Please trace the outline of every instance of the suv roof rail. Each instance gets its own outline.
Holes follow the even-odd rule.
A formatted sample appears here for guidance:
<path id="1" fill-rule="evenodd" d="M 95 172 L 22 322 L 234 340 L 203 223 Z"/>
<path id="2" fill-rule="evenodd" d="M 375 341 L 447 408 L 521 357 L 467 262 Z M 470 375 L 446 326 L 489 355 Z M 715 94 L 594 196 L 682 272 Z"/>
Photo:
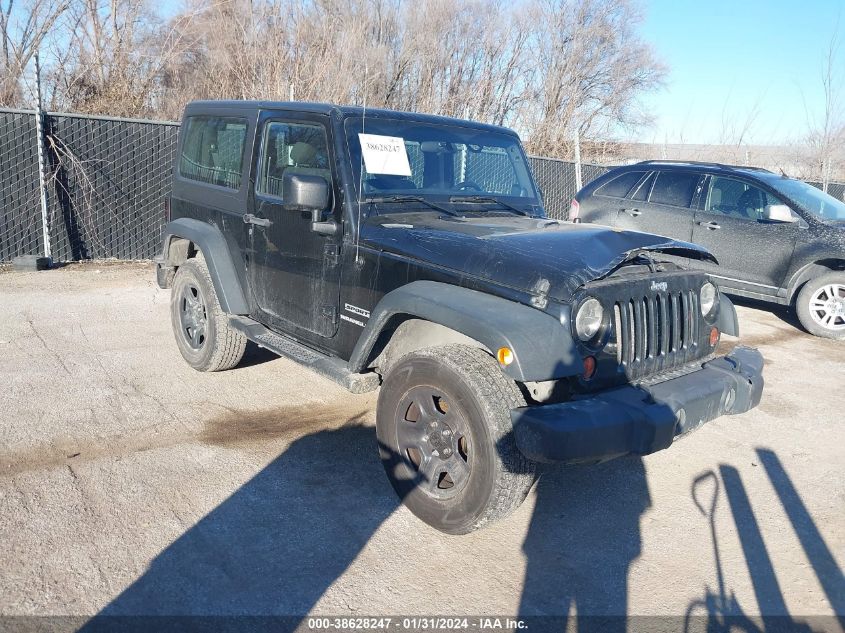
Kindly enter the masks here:
<path id="1" fill-rule="evenodd" d="M 657 165 L 689 165 L 714 167 L 732 170 L 741 170 L 758 171 L 772 173 L 770 170 L 760 167 L 732 165 L 706 161 L 677 160 L 661 159 L 653 159 L 649 160 L 641 161 L 635 164 L 644 165 L 654 164 Z"/>

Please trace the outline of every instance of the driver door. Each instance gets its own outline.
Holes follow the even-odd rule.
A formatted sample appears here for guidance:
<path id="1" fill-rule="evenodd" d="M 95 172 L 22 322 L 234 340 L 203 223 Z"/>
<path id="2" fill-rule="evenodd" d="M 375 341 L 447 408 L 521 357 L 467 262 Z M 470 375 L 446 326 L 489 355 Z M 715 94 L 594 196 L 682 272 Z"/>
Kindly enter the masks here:
<path id="1" fill-rule="evenodd" d="M 324 177 L 333 193 L 335 178 L 331 166 L 328 118 L 320 116 L 290 118 L 273 113 L 260 118 L 256 144 L 256 160 L 249 233 L 250 251 L 248 276 L 257 319 L 278 329 L 286 330 L 297 329 L 323 337 L 332 337 L 337 332 L 339 295 L 341 234 L 326 237 L 311 230 L 312 218 L 310 213 L 285 209 L 282 188 L 283 176 L 287 173 Z M 339 220 L 341 214 L 336 203 L 338 196 L 332 193 L 330 208 L 323 213 Z"/>

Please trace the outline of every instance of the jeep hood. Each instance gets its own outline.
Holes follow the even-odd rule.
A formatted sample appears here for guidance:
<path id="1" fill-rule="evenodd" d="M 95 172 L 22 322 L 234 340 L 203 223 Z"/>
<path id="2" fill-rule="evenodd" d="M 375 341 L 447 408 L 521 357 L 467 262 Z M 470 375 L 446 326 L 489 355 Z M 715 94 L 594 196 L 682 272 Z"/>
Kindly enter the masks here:
<path id="1" fill-rule="evenodd" d="M 361 226 L 361 240 L 373 248 L 452 270 L 458 275 L 464 275 L 536 294 L 546 291 L 554 300 L 569 301 L 576 290 L 588 282 L 606 277 L 622 264 L 643 252 L 661 253 L 678 257 L 717 261 L 709 251 L 697 245 L 651 234 L 621 230 L 593 224 L 575 224 L 548 219 L 511 216 L 438 217 L 436 213 L 403 212 L 371 217 Z"/>

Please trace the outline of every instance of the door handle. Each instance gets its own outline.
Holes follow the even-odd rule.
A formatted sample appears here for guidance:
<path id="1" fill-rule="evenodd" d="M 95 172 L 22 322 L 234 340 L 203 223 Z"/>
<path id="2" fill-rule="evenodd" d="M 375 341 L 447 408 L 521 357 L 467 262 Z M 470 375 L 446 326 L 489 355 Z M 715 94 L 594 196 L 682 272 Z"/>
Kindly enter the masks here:
<path id="1" fill-rule="evenodd" d="M 252 224 L 264 227 L 268 227 L 272 225 L 272 221 L 268 219 L 259 218 L 252 214 L 246 214 L 242 217 L 245 224 Z"/>
<path id="2" fill-rule="evenodd" d="M 710 230 L 714 230 L 721 229 L 721 226 L 717 222 L 713 221 L 706 222 L 698 221 L 697 224 Z"/>
<path id="3" fill-rule="evenodd" d="M 626 213 L 633 217 L 638 217 L 643 213 L 638 209 L 622 209 L 622 212 Z"/>

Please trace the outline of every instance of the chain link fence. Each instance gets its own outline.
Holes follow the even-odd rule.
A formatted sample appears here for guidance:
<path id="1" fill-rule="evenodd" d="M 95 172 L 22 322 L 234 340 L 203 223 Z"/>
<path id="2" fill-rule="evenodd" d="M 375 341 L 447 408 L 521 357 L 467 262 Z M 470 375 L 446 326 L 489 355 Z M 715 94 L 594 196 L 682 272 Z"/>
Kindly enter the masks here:
<path id="1" fill-rule="evenodd" d="M 39 197 L 39 183 L 35 120 L 32 112 L 0 111 L 0 262 L 9 260 L 18 255 L 40 253 L 42 249 L 41 240 L 42 233 Z"/>
<path id="2" fill-rule="evenodd" d="M 164 217 L 163 203 L 170 190 L 170 169 L 174 161 L 178 123 L 50 113 L 44 116 L 45 156 L 48 199 L 48 219 L 53 259 L 59 261 L 109 258 L 130 259 L 149 259 L 159 250 Z M 19 255 L 41 253 L 41 221 L 35 119 L 35 112 L 0 110 L 0 243 L 0 261 L 7 261 Z"/>
<path id="3" fill-rule="evenodd" d="M 175 156 L 178 123 L 125 119 L 48 112 L 45 116 L 45 141 L 48 197 L 48 220 L 53 257 L 57 262 L 104 258 L 147 259 L 154 257 L 159 249 L 164 220 L 163 203 L 170 192 L 170 172 Z M 0 110 L 0 262 L 8 261 L 17 256 L 42 252 L 35 114 L 31 111 Z M 543 195 L 544 204 L 549 217 L 567 219 L 571 201 L 577 192 L 575 163 L 552 158 L 530 157 L 530 165 Z M 469 166 L 472 178 L 495 178 L 496 157 L 489 157 L 475 167 Z M 609 170 L 607 166 L 581 163 L 582 186 Z M 845 200 L 845 183 L 829 183 L 828 192 L 835 197 Z"/>

